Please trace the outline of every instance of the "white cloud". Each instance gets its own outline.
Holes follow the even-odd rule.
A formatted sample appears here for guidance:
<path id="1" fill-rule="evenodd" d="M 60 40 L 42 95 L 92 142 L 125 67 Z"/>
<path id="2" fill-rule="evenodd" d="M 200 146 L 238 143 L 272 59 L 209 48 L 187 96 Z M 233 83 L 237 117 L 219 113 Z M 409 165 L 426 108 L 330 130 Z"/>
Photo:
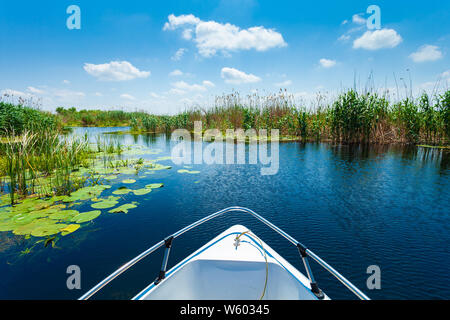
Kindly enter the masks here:
<path id="1" fill-rule="evenodd" d="M 70 84 L 70 81 L 69 80 L 63 80 L 63 82 L 62 80 L 63 84 L 68 84 L 66 85 Z"/>
<path id="2" fill-rule="evenodd" d="M 206 80 L 201 83 L 206 87 L 215 87 L 215 84 L 213 82 Z"/>
<path id="3" fill-rule="evenodd" d="M 356 14 L 352 16 L 352 22 L 356 24 L 360 24 L 361 25 L 366 23 L 366 18 L 365 20 L 362 16 L 361 18 L 361 14 Z"/>
<path id="4" fill-rule="evenodd" d="M 274 85 L 278 87 L 286 87 L 291 85 L 292 83 L 292 81 L 290 80 L 285 80 L 287 81 L 279 82 L 275 83 Z"/>
<path id="5" fill-rule="evenodd" d="M 167 17 L 169 21 L 164 24 L 163 30 L 174 30 L 179 27 L 181 26 L 188 25 L 195 25 L 199 23 L 200 19 L 191 14 L 187 15 L 183 15 L 177 16 L 171 14 Z"/>
<path id="6" fill-rule="evenodd" d="M 345 34 L 341 35 L 338 39 L 338 41 L 348 41 L 351 37 L 350 35 Z"/>
<path id="7" fill-rule="evenodd" d="M 207 91 L 209 87 L 210 88 L 215 87 L 215 84 L 212 82 L 207 80 L 203 80 L 202 84 L 190 84 L 184 81 L 178 81 L 174 83 L 172 83 L 172 87 L 173 87 L 169 92 L 169 93 L 176 94 L 180 95 L 185 94 L 188 92 L 202 92 Z"/>
<path id="8" fill-rule="evenodd" d="M 177 69 L 169 73 L 169 76 L 182 76 L 183 74 L 183 72 L 181 70 Z"/>
<path id="9" fill-rule="evenodd" d="M 135 100 L 137 99 L 133 96 L 129 94 L 125 93 L 126 94 L 122 94 L 121 93 L 120 98 L 128 100 Z"/>
<path id="10" fill-rule="evenodd" d="M 184 48 L 179 48 L 181 49 L 178 49 L 174 55 L 170 58 L 175 61 L 179 61 L 185 53 L 188 50 Z"/>
<path id="11" fill-rule="evenodd" d="M 23 92 L 17 90 L 11 89 L 5 89 L 0 92 L 2 96 L 13 96 L 17 98 L 19 97 L 24 98 L 29 98 L 33 96 L 32 94 Z"/>
<path id="12" fill-rule="evenodd" d="M 125 81 L 134 79 L 139 78 L 146 78 L 150 75 L 150 71 L 141 71 L 130 63 L 126 61 L 111 61 L 110 63 L 100 64 L 93 64 L 85 63 L 84 70 L 91 75 L 99 79 L 105 81 Z"/>
<path id="13" fill-rule="evenodd" d="M 272 29 L 267 29 L 261 26 L 257 26 L 246 29 L 242 29 L 237 26 L 228 23 L 224 24 L 213 21 L 203 21 L 192 15 L 182 15 L 177 17 L 172 14 L 169 17 L 169 21 L 164 26 L 163 30 L 174 30 L 178 28 L 184 28 L 183 34 L 183 38 L 188 40 L 192 39 L 195 42 L 200 54 L 205 57 L 210 57 L 214 55 L 219 51 L 228 56 L 230 51 L 233 52 L 241 50 L 249 50 L 254 49 L 258 51 L 265 51 L 272 48 L 279 47 L 283 47 L 287 45 L 281 34 Z"/>
<path id="14" fill-rule="evenodd" d="M 54 97 L 56 97 L 58 100 L 65 101 L 69 102 L 78 101 L 82 98 L 83 98 L 87 95 L 83 92 L 75 91 L 63 89 L 64 90 L 59 90 L 57 89 L 52 93 Z"/>
<path id="15" fill-rule="evenodd" d="M 100 97 L 104 96 L 103 95 L 102 93 L 98 92 L 97 93 L 96 91 L 95 96 Z"/>
<path id="16" fill-rule="evenodd" d="M 449 78 L 450 80 L 450 70 L 446 70 L 448 71 L 443 72 L 440 76 L 443 78 Z"/>
<path id="17" fill-rule="evenodd" d="M 261 81 L 261 78 L 258 77 L 252 74 L 246 74 L 245 72 L 232 68 L 224 67 L 221 71 L 221 77 L 224 79 L 226 83 L 233 84 L 253 83 Z"/>
<path id="18" fill-rule="evenodd" d="M 420 47 L 417 52 L 412 53 L 409 57 L 415 62 L 419 62 L 434 61 L 438 60 L 442 58 L 442 53 L 439 49 L 439 47 L 431 45 L 425 45 Z"/>
<path id="19" fill-rule="evenodd" d="M 160 98 L 161 96 L 154 92 L 150 92 L 150 96 L 154 98 Z"/>
<path id="20" fill-rule="evenodd" d="M 322 67 L 326 68 L 330 68 L 336 65 L 336 61 L 334 60 L 332 60 L 323 58 L 319 60 L 319 64 L 320 63 Z"/>
<path id="21" fill-rule="evenodd" d="M 186 91 L 175 88 L 173 88 L 169 90 L 170 95 L 171 94 L 175 94 L 180 95 L 186 94 Z"/>
<path id="22" fill-rule="evenodd" d="M 43 94 L 46 92 L 44 91 L 31 86 L 30 86 L 26 89 L 30 92 L 34 94 Z"/>
<path id="23" fill-rule="evenodd" d="M 356 49 L 362 48 L 368 50 L 376 50 L 384 48 L 393 48 L 402 42 L 402 38 L 395 30 L 391 29 L 379 29 L 381 30 L 367 31 L 359 38 L 353 41 L 353 48 Z"/>
<path id="24" fill-rule="evenodd" d="M 192 38 L 193 29 L 185 29 L 182 34 L 183 39 L 187 40 L 191 40 Z"/>

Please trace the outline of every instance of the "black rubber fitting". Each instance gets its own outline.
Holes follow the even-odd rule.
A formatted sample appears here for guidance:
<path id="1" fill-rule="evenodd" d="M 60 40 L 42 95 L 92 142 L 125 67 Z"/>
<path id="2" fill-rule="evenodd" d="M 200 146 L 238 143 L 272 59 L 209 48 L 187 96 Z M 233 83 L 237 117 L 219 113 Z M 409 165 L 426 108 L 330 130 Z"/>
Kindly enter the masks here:
<path id="1" fill-rule="evenodd" d="M 165 271 L 162 271 L 162 269 L 159 273 L 159 275 L 155 281 L 154 280 L 154 285 L 158 285 L 165 277 Z"/>
<path id="2" fill-rule="evenodd" d="M 303 256 L 303 258 L 307 256 L 306 250 L 308 249 L 303 245 L 304 244 L 299 243 L 298 242 L 297 247 L 301 256 L 302 258 Z"/>
<path id="3" fill-rule="evenodd" d="M 172 236 L 170 236 L 164 239 L 166 249 L 167 248 L 171 248 L 174 237 Z"/>
<path id="4" fill-rule="evenodd" d="M 318 286 L 317 283 L 313 282 L 315 283 L 311 283 L 311 290 L 318 299 L 323 300 L 325 296 L 324 295 L 322 291 Z"/>

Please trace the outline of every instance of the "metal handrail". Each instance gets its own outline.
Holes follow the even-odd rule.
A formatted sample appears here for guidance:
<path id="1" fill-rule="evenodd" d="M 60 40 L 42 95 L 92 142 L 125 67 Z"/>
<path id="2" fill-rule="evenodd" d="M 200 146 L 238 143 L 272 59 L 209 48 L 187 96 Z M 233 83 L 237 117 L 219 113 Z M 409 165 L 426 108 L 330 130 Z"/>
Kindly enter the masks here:
<path id="1" fill-rule="evenodd" d="M 312 272 L 307 261 L 306 256 L 310 257 L 326 270 L 334 276 L 361 300 L 370 300 L 370 298 L 366 295 L 342 275 L 312 251 L 308 249 L 295 239 L 279 228 L 252 210 L 247 208 L 235 206 L 218 211 L 187 226 L 168 237 L 166 239 L 170 238 L 174 239 L 180 236 L 186 232 L 204 223 L 225 213 L 232 212 L 243 212 L 248 213 L 268 226 L 276 232 L 281 235 L 300 250 L 311 285 L 317 286 L 312 275 Z M 117 277 L 135 264 L 155 251 L 159 248 L 165 245 L 166 241 L 162 240 L 143 252 L 119 268 L 79 298 L 79 300 L 86 300 L 93 296 L 97 292 Z"/>

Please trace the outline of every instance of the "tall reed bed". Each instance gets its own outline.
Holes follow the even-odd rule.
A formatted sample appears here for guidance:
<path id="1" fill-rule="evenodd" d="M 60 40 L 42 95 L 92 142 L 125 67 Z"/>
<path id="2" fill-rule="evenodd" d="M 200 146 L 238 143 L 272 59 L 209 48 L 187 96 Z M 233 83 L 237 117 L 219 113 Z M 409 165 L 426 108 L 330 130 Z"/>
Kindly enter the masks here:
<path id="1" fill-rule="evenodd" d="M 71 191 L 75 190 L 84 183 L 73 178 L 71 173 L 78 169 L 81 165 L 85 165 L 91 151 L 88 142 L 85 138 L 66 138 L 62 137 L 57 133 L 51 133 L 45 132 L 41 134 L 26 131 L 20 135 L 16 135 L 13 131 L 6 137 L 0 145 L 0 154 L 4 158 L 5 166 L 1 168 L 0 176 L 6 176 L 8 181 L 8 190 L 10 194 L 12 205 L 16 199 L 32 195 L 44 196 L 59 195 L 69 195 Z"/>
<path id="2" fill-rule="evenodd" d="M 168 132 L 177 128 L 185 128 L 193 131 L 194 121 L 202 121 L 203 129 L 216 128 L 223 130 L 240 128 L 247 129 L 279 129 L 282 136 L 293 136 L 305 141 L 334 141 L 344 143 L 426 143 L 443 144 L 448 143 L 450 136 L 449 128 L 450 118 L 450 90 L 441 95 L 431 96 L 424 94 L 417 99 L 408 98 L 396 103 L 391 103 L 386 96 L 371 92 L 359 93 L 352 89 L 338 96 L 333 102 L 326 104 L 320 103 L 313 108 L 307 108 L 296 103 L 294 97 L 283 90 L 276 94 L 262 96 L 255 94 L 242 97 L 239 93 L 234 93 L 217 97 L 213 108 L 195 108 L 174 116 L 159 116 L 142 113 L 134 116 L 131 121 L 133 130 L 147 132 Z"/>

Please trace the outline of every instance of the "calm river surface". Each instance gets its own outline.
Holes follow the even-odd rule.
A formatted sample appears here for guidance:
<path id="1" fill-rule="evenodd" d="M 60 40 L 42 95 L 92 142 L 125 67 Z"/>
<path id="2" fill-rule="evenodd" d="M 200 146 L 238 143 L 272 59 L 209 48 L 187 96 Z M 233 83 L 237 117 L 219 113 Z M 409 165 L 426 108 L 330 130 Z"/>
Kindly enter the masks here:
<path id="1" fill-rule="evenodd" d="M 260 165 L 192 165 L 192 170 L 199 170 L 200 174 L 181 174 L 176 171 L 184 168 L 169 161 L 162 163 L 173 166 L 171 170 L 162 170 L 137 180 L 136 185 L 142 187 L 150 183 L 162 182 L 165 186 L 144 196 L 125 195 L 127 201 L 139 201 L 139 206 L 126 214 L 103 214 L 77 231 L 58 240 L 56 248 L 37 246 L 29 254 L 19 255 L 20 251 L 28 247 L 31 240 L 26 240 L 9 232 L 0 232 L 0 299 L 75 299 L 124 263 L 173 232 L 209 214 L 230 206 L 244 206 L 254 210 L 304 244 L 339 271 L 373 299 L 450 299 L 450 151 L 411 147 L 355 147 L 318 144 L 284 143 L 279 146 L 279 172 L 272 176 L 261 176 Z M 249 228 L 302 272 L 304 272 L 297 250 L 281 237 L 257 221 L 246 215 L 235 213 L 211 221 L 175 240 L 169 262 L 170 267 L 227 228 L 235 224 L 242 224 Z M 95 297 L 105 299 L 129 299 L 156 278 L 161 263 L 162 251 L 158 251 L 113 282 Z M 163 135 L 113 135 L 110 139 L 118 139 L 123 144 L 138 144 L 150 148 L 164 150 L 159 155 L 142 155 L 146 160 L 169 155 L 173 144 Z M 354 298 L 340 283 L 316 264 L 311 262 L 319 286 L 333 299 Z M 81 269 L 81 290 L 68 290 L 66 286 L 66 267 L 77 264 Z M 376 264 L 381 268 L 381 290 L 367 290 L 367 267 Z M 77 128 L 75 134 L 88 132 L 93 140 L 98 133 L 114 130 L 110 128 Z M 89 203 L 76 210 L 89 211 Z M 109 195 L 115 187 L 101 195 Z"/>

